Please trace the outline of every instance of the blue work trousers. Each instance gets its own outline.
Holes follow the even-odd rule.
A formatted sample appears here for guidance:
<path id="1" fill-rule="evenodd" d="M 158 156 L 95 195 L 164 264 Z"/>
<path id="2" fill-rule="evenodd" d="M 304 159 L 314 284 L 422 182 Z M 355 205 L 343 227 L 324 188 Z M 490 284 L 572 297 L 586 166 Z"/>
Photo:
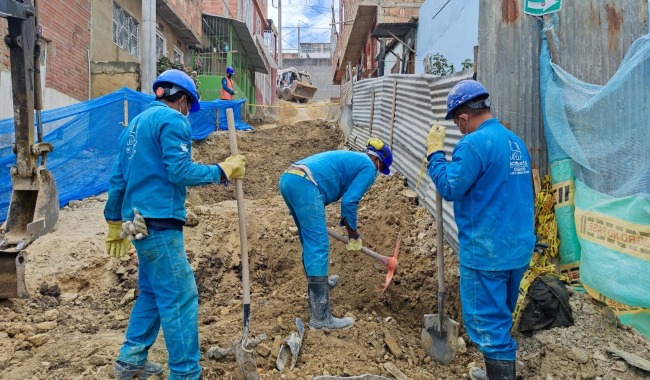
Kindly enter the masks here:
<path id="1" fill-rule="evenodd" d="M 512 361 L 516 360 L 517 343 L 512 337 L 510 333 L 512 325 L 512 314 L 516 305 L 520 282 L 528 266 L 513 270 L 490 271 L 478 270 L 460 265 L 460 287 L 463 319 L 466 330 L 469 336 L 486 358 L 494 360 Z"/>
<path id="2" fill-rule="evenodd" d="M 327 230 L 325 208 L 323 197 L 316 185 L 303 176 L 289 173 L 285 173 L 280 176 L 279 184 L 280 192 L 292 216 L 297 227 L 302 248 L 302 255 L 303 265 L 307 276 L 328 276 L 329 240 Z"/>
<path id="3" fill-rule="evenodd" d="M 201 368 L 199 364 L 200 354 L 198 335 L 198 293 L 194 275 L 187 259 L 183 239 L 183 232 L 169 229 L 161 230 L 150 229 L 147 237 L 141 240 L 134 240 L 139 262 L 138 284 L 140 293 L 133 307 L 126 333 L 126 340 L 120 350 L 118 360 L 135 365 L 140 365 L 146 362 L 149 348 L 155 343 L 161 325 L 169 357 L 168 362 L 170 371 L 169 379 L 195 380 L 201 378 Z"/>

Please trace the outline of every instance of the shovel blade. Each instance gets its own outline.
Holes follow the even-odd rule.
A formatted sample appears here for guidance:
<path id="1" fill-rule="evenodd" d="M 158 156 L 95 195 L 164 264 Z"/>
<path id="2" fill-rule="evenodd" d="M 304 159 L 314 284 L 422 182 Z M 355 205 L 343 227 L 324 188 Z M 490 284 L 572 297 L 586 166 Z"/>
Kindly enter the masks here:
<path id="1" fill-rule="evenodd" d="M 259 380 L 259 374 L 257 371 L 257 366 L 256 361 L 254 355 L 254 350 L 246 349 L 242 341 L 241 341 L 234 345 L 234 353 L 236 361 L 240 369 L 245 380 Z"/>
<path id="2" fill-rule="evenodd" d="M 459 324 L 455 321 L 448 318 L 444 317 L 441 324 L 439 314 L 428 314 L 424 316 L 424 324 L 421 333 L 421 341 L 426 353 L 433 359 L 442 364 L 447 365 L 453 360 L 457 353 L 458 349 L 458 344 Z"/>

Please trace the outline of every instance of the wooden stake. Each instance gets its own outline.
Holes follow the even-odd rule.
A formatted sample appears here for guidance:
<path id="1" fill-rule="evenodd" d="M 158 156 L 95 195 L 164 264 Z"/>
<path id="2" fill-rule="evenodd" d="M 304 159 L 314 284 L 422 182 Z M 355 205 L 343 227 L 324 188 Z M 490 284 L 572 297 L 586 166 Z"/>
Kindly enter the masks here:
<path id="1" fill-rule="evenodd" d="M 392 105 L 391 117 L 389 125 L 390 131 L 390 140 L 389 145 L 392 151 L 393 147 L 393 138 L 394 124 L 396 108 L 396 100 L 397 86 L 397 82 L 398 81 L 394 80 L 393 92 Z"/>

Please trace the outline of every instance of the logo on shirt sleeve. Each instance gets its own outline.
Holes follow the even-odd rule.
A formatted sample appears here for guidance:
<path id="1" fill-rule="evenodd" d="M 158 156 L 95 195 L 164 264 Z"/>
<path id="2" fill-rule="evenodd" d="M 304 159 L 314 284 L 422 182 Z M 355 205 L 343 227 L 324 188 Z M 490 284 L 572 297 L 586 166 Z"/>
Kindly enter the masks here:
<path id="1" fill-rule="evenodd" d="M 520 146 L 517 142 L 511 140 L 509 141 L 510 153 L 510 174 L 515 175 L 530 174 L 528 161 L 525 159 Z"/>

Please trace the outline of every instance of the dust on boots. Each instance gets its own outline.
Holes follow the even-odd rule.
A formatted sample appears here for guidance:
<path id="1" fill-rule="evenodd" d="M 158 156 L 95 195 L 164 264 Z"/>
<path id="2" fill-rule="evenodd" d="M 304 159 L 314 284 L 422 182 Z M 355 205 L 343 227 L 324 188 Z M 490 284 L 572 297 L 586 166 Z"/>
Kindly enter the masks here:
<path id="1" fill-rule="evenodd" d="M 486 370 L 484 370 L 474 367 L 470 369 L 470 379 L 475 380 L 516 380 L 516 361 L 503 361 L 484 358 Z"/>
<path id="2" fill-rule="evenodd" d="M 330 286 L 327 276 L 308 277 L 308 293 L 310 316 L 310 329 L 345 329 L 351 327 L 354 323 L 354 319 L 350 317 L 338 318 L 332 316 L 330 304 Z"/>

